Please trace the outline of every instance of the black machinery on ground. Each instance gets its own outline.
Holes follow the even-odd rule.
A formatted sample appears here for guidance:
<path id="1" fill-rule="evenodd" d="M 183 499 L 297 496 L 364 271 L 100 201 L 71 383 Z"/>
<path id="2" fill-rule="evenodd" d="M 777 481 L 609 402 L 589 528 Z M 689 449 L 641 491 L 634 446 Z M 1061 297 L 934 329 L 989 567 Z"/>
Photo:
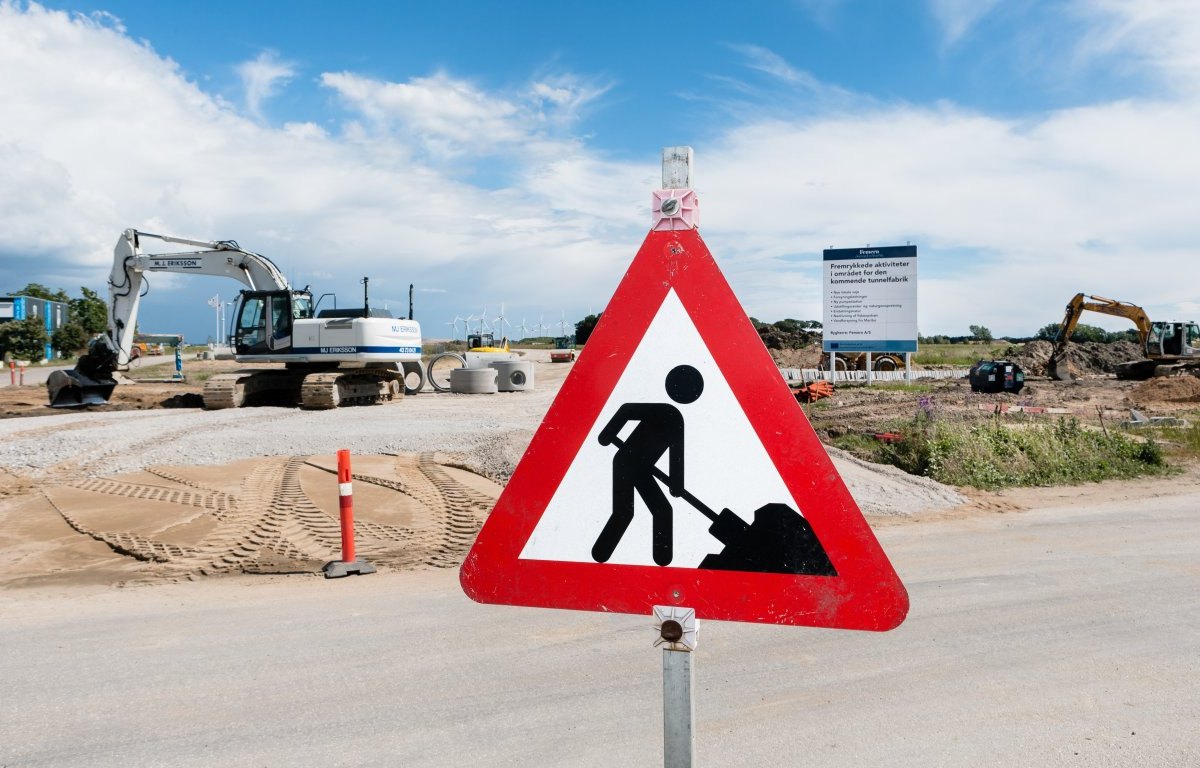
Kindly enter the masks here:
<path id="1" fill-rule="evenodd" d="M 969 381 L 972 391 L 976 392 L 993 393 L 1008 392 L 1016 394 L 1020 392 L 1024 385 L 1024 373 L 1020 366 L 1009 360 L 981 360 L 971 367 L 969 374 Z"/>

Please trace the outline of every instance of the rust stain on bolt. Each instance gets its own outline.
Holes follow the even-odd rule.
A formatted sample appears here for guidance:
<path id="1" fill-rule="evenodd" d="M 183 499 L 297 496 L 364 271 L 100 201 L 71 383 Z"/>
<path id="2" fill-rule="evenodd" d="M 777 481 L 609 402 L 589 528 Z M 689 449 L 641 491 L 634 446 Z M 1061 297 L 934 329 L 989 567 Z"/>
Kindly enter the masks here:
<path id="1" fill-rule="evenodd" d="M 678 642 L 682 639 L 684 633 L 682 625 L 678 621 L 672 620 L 666 620 L 661 624 L 660 634 L 663 640 L 673 643 Z"/>

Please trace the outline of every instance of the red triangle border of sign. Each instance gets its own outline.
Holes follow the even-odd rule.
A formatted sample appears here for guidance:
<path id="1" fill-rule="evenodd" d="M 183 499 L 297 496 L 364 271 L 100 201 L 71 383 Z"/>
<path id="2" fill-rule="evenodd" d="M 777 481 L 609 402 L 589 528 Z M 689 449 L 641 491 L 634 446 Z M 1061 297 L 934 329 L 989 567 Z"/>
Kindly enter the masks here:
<path id="1" fill-rule="evenodd" d="M 651 615 L 653 605 L 688 606 L 699 618 L 880 631 L 898 627 L 908 612 L 906 591 L 697 230 L 649 233 L 495 506 L 461 568 L 460 581 L 467 595 L 478 602 Z M 671 288 L 676 293 L 797 505 L 812 527 L 837 570 L 837 577 L 520 559 L 524 547 Z"/>

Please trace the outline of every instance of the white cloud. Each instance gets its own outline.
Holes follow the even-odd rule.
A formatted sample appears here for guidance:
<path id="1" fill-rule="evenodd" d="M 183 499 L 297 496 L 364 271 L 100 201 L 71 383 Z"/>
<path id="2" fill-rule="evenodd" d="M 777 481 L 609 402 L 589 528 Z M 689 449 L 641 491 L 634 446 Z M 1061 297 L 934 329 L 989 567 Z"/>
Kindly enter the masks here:
<path id="1" fill-rule="evenodd" d="M 258 120 L 263 120 L 262 104 L 265 100 L 275 95 L 279 89 L 295 76 L 295 68 L 293 63 L 280 60 L 277 51 L 263 51 L 258 57 L 237 66 L 237 71 L 242 81 L 245 94 L 246 111 Z"/>
<path id="2" fill-rule="evenodd" d="M 1189 210 L 1196 197 L 1189 190 L 1200 167 L 1193 127 L 1200 114 L 1197 105 L 1125 103 L 1055 113 L 1035 122 L 998 119 L 951 108 L 924 110 L 903 106 L 806 123 L 765 123 L 736 130 L 706 161 L 702 182 L 707 227 L 720 234 L 721 252 L 733 257 L 732 275 L 744 274 L 747 292 L 758 297 L 764 316 L 811 317 L 820 314 L 819 252 L 823 247 L 917 243 L 923 255 L 937 255 L 923 264 L 921 327 L 952 332 L 976 321 L 1013 332 L 1032 331 L 1051 320 L 1073 292 L 1084 291 L 1135 301 L 1163 314 L 1192 295 L 1193 286 L 1161 278 L 1189 262 L 1193 248 Z M 803 268 L 783 258 L 799 254 L 812 256 Z M 791 294 L 777 291 L 781 273 L 791 282 Z"/>
<path id="3" fill-rule="evenodd" d="M 944 45 L 953 45 L 966 36 L 974 25 L 991 12 L 1000 0 L 928 0 L 930 10 L 942 29 Z"/>
<path id="4" fill-rule="evenodd" d="M 512 102 L 490 96 L 469 83 L 438 74 L 427 78 L 416 78 L 407 83 L 384 82 L 347 72 L 322 74 L 321 83 L 334 90 L 352 110 L 362 114 L 379 129 L 409 134 L 425 145 L 450 153 L 464 152 L 490 145 L 515 143 L 527 135 L 518 119 L 518 106 Z"/>
<path id="5" fill-rule="evenodd" d="M 555 141 L 556 130 L 569 127 L 586 107 L 606 92 L 610 86 L 590 83 L 569 75 L 546 77 L 531 84 L 527 89 L 507 95 L 490 94 L 468 81 L 443 73 L 399 83 L 364 77 L 350 72 L 322 74 L 321 83 L 334 91 L 349 109 L 366 119 L 374 136 L 391 136 L 410 142 L 415 147 L 441 158 L 485 155 L 500 152 L 537 150 L 539 145 Z"/>
<path id="6" fill-rule="evenodd" d="M 543 77 L 518 100 L 497 96 L 444 75 L 392 84 L 345 73 L 326 76 L 362 122 L 334 135 L 313 123 L 292 123 L 276 128 L 248 119 L 232 106 L 189 81 L 175 64 L 103 20 L 0 2 L 0 102 L 8 105 L 0 129 L 0 269 L 7 290 L 25 284 L 31 271 L 53 276 L 56 284 L 103 286 L 117 237 L 126 226 L 205 239 L 232 238 L 275 259 L 287 274 L 322 281 L 316 290 L 339 290 L 353 297 L 357 278 L 368 273 L 383 295 L 399 295 L 408 286 L 456 286 L 451 294 L 425 293 L 429 300 L 475 304 L 525 301 L 532 311 L 540 296 L 525 276 L 553 270 L 573 277 L 553 286 L 552 309 L 595 301 L 596 285 L 611 284 L 617 273 L 612 254 L 628 255 L 646 219 L 639 207 L 646 185 L 615 184 L 590 197 L 591 180 L 576 177 L 579 168 L 593 169 L 600 180 L 621 174 L 620 166 L 601 165 L 575 140 L 554 137 L 553 117 L 581 109 L 601 91 L 568 77 Z M 454 153 L 472 161 L 503 146 L 509 165 L 506 184 L 487 189 L 466 183 L 459 164 L 427 162 Z M 212 283 L 191 289 L 188 280 L 158 276 L 153 297 L 170 290 L 197 290 L 211 296 Z M 279 79 L 268 76 L 257 81 L 261 87 Z"/>
<path id="7" fill-rule="evenodd" d="M 648 227 L 648 197 L 660 178 L 656 157 L 615 163 L 570 131 L 610 87 L 568 75 L 544 76 L 500 94 L 444 73 L 395 83 L 350 72 L 326 73 L 321 79 L 349 111 L 345 125 L 326 129 L 315 120 L 276 127 L 251 118 L 189 80 L 175 63 L 129 37 L 111 20 L 0 3 L 0 228 L 0 274 L 12 289 L 37 276 L 55 286 L 102 285 L 119 231 L 129 226 L 204 238 L 233 238 L 272 257 L 298 283 L 355 296 L 363 274 L 379 296 L 404 297 L 410 281 L 423 290 L 417 307 L 437 334 L 443 321 L 507 301 L 509 316 L 578 317 L 606 302 Z M 923 333 L 960 332 L 978 322 L 998 333 L 1030 332 L 1057 318 L 1066 300 L 1078 290 L 1138 302 L 1155 316 L 1181 316 L 1197 305 L 1186 271 L 1193 258 L 1200 105 L 1190 88 L 1172 89 L 1170 98 L 1129 100 L 1018 118 L 990 116 L 955 106 L 883 105 L 823 84 L 766 49 L 744 46 L 753 66 L 783 89 L 804 94 L 802 108 L 754 110 L 695 149 L 705 237 L 749 313 L 764 319 L 820 317 L 820 249 L 832 245 L 917 243 L 922 254 L 921 325 Z M 1107 33 L 1114 11 L 1106 5 L 1086 43 L 1090 57 L 1118 49 L 1180 83 L 1191 82 L 1190 15 L 1178 10 L 1177 38 L 1160 50 L 1149 30 L 1166 30 L 1170 5 L 1138 5 L 1155 12 Z M 207 328 L 213 283 L 180 279 L 172 291 L 194 290 Z M 484 186 L 469 182 L 472 164 L 504 168 Z M 263 76 L 260 106 L 281 77 Z M 174 325 L 149 318 L 147 328 Z"/>
<path id="8" fill-rule="evenodd" d="M 1076 49 L 1077 55 L 1086 62 L 1115 55 L 1130 56 L 1134 59 L 1127 65 L 1133 67 L 1148 65 L 1155 69 L 1166 82 L 1178 90 L 1195 95 L 1200 86 L 1200 14 L 1193 0 L 1075 0 L 1070 4 L 1072 13 L 1087 25 L 1088 30 Z"/>

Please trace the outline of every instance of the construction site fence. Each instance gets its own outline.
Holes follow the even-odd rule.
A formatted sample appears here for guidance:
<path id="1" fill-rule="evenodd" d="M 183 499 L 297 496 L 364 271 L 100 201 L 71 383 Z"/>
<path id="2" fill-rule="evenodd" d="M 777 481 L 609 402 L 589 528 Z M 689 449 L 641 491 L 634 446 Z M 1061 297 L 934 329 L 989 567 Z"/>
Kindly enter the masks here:
<path id="1" fill-rule="evenodd" d="M 932 370 L 916 369 L 909 371 L 902 370 L 884 371 L 831 371 L 815 369 L 793 369 L 781 369 L 784 378 L 789 381 L 807 382 L 821 380 L 836 382 L 867 382 L 869 372 L 872 381 L 889 382 L 929 379 L 951 379 L 968 377 L 968 368 L 956 369 L 940 369 Z"/>

